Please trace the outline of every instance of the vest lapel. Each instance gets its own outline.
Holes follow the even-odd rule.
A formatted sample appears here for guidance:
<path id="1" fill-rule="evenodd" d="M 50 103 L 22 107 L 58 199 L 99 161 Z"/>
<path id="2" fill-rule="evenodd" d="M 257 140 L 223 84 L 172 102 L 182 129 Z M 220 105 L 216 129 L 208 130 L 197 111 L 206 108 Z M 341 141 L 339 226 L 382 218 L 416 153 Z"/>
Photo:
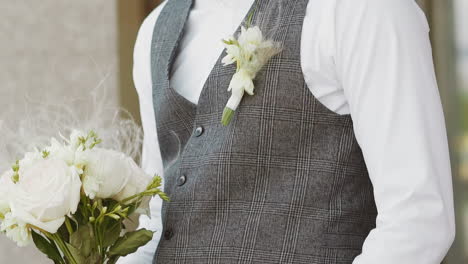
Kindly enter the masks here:
<path id="1" fill-rule="evenodd" d="M 168 0 L 167 4 L 161 11 L 154 28 L 151 52 L 151 64 L 153 84 L 153 101 L 158 102 L 158 96 L 163 96 L 173 107 L 176 115 L 182 123 L 184 128 L 190 133 L 193 128 L 193 122 L 196 110 L 196 106 L 188 100 L 178 94 L 170 85 L 170 77 L 171 69 L 178 45 L 183 34 L 183 30 L 194 0 Z M 161 105 L 154 104 L 155 112 L 161 111 Z"/>
<path id="2" fill-rule="evenodd" d="M 153 75 L 158 75 L 158 73 L 165 73 L 164 79 L 170 80 L 170 72 L 174 57 L 180 40 L 182 36 L 183 30 L 193 3 L 193 0 L 168 0 L 166 6 L 159 15 L 157 24 L 160 24 L 161 21 L 165 21 L 164 25 L 157 26 L 154 28 L 153 39 L 153 45 L 158 44 L 154 40 L 154 38 L 164 39 L 163 47 L 159 49 L 152 48 L 152 57 L 161 58 L 165 65 L 157 65 L 160 66 L 164 66 L 164 71 L 159 70 L 153 71 Z M 153 53 L 158 50 L 158 55 Z M 163 77 L 161 76 L 152 76 L 155 77 Z M 167 10 L 171 10 L 171 12 L 167 12 Z M 156 78 L 160 80 L 164 78 Z"/>

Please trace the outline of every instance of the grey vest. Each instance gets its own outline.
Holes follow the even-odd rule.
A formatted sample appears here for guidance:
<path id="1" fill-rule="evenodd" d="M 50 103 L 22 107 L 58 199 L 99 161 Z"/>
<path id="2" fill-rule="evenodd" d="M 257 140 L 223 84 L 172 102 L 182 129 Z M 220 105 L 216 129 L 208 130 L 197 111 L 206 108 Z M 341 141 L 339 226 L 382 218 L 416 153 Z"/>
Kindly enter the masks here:
<path id="1" fill-rule="evenodd" d="M 307 86 L 300 65 L 300 44 L 302 27 L 308 0 L 256 0 L 253 6 L 253 24 L 257 25 L 273 39 L 282 43 L 284 47 L 282 52 L 270 60 L 257 76 L 255 82 L 255 96 L 245 95 L 228 127 L 219 122 L 230 94 L 226 89 L 236 69 L 235 65 L 223 66 L 221 62 L 224 51 L 209 75 L 196 105 L 179 94 L 169 83 L 171 67 L 193 0 L 169 0 L 157 19 L 154 31 L 152 49 L 153 96 L 158 138 L 164 166 L 165 190 L 172 201 L 163 204 L 163 233 L 154 259 L 154 263 L 223 263 L 351 263 L 361 251 L 364 240 L 374 227 L 377 213 L 371 183 L 361 150 L 356 140 L 350 115 L 340 115 L 328 109 L 315 98 Z"/>

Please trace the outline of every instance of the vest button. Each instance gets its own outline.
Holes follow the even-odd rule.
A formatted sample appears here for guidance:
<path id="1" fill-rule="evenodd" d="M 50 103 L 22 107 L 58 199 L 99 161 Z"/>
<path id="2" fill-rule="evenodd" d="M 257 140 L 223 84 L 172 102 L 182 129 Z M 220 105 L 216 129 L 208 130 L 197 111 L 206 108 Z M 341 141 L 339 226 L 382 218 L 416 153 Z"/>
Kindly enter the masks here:
<path id="1" fill-rule="evenodd" d="M 173 237 L 174 233 L 173 235 L 173 230 L 171 229 L 167 229 L 164 233 L 164 238 L 167 240 L 169 240 Z"/>
<path id="2" fill-rule="evenodd" d="M 187 177 L 184 175 L 183 175 L 179 177 L 177 181 L 177 185 L 180 186 L 184 185 L 186 183 Z"/>
<path id="3" fill-rule="evenodd" d="M 195 131 L 195 136 L 198 137 L 202 134 L 204 130 L 202 126 L 198 126 Z"/>

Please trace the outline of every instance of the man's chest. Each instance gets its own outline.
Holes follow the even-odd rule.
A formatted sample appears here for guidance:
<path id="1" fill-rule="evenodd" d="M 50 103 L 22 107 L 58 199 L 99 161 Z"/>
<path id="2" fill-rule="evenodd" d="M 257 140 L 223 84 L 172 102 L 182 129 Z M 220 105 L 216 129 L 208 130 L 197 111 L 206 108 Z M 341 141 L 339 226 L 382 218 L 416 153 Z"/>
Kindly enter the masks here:
<path id="1" fill-rule="evenodd" d="M 254 0 L 243 0 L 231 2 L 221 1 L 216 3 L 210 0 L 203 0 L 199 1 L 194 1 L 194 5 L 189 14 L 182 36 L 178 45 L 178 49 L 171 68 L 171 74 L 170 76 L 171 84 L 176 91 L 193 103 L 197 104 L 204 84 L 208 76 L 222 52 L 224 47 L 222 43 L 222 39 L 232 35 L 253 4 Z"/>
<path id="2" fill-rule="evenodd" d="M 222 39 L 232 36 L 254 3 L 254 0 L 242 0 L 230 2 L 224 0 L 217 2 L 210 0 L 195 1 L 187 20 L 172 63 L 170 77 L 171 86 L 181 95 L 194 104 L 198 104 L 201 93 L 209 75 L 224 50 Z M 300 51 L 300 62 L 307 85 L 314 96 L 331 110 L 343 114 L 347 114 L 346 100 L 339 86 L 328 72 L 333 72 L 332 65 L 334 61 L 330 58 L 328 35 L 331 31 L 325 18 L 329 13 L 331 5 L 322 4 L 323 1 L 309 1 L 302 27 L 302 32 L 297 32 L 301 37 L 301 43 L 296 46 Z M 266 36 L 273 35 L 280 25 L 274 24 L 264 29 Z M 264 16 L 276 16 L 292 11 L 284 10 L 274 10 Z"/>

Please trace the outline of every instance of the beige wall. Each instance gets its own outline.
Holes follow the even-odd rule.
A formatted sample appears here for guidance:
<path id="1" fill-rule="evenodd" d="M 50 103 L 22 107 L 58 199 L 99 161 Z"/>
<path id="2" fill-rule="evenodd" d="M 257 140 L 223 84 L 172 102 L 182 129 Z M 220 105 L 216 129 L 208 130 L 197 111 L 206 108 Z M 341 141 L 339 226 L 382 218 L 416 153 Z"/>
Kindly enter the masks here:
<path id="1" fill-rule="evenodd" d="M 117 41 L 117 14 L 116 1 L 106 1 L 84 0 L 76 1 L 38 0 L 16 0 L 14 1 L 0 1 L 0 104 L 3 109 L 13 107 L 20 109 L 24 109 L 25 95 L 34 100 L 61 101 L 67 98 L 85 94 L 98 84 L 106 74 L 111 73 L 105 84 L 109 87 L 108 101 L 118 104 L 117 74 L 118 64 Z M 35 264 L 44 263 L 51 263 L 32 248 L 18 248 L 4 237 L 0 235 L 0 263 L 19 264 L 31 263 Z M 14 114 L 10 121 L 16 119 Z M 87 105 L 80 105 L 82 109 Z M 22 115 L 20 110 L 17 115 Z"/>
<path id="2" fill-rule="evenodd" d="M 126 0 L 118 0 L 117 4 L 119 27 L 119 57 L 120 61 L 119 66 L 120 105 L 129 111 L 134 116 L 136 120 L 140 121 L 140 111 L 138 103 L 138 96 L 134 87 L 132 74 L 133 58 L 133 50 L 137 33 L 143 20 L 162 0 L 134 0 L 130 1 Z"/>
<path id="3" fill-rule="evenodd" d="M 118 78 L 120 89 L 120 105 L 129 111 L 134 116 L 136 120 L 140 120 L 138 96 L 134 87 L 132 71 L 133 61 L 133 51 L 136 37 L 140 26 L 147 13 L 146 1 L 138 0 L 134 0 L 130 1 L 126 0 L 117 0 L 118 22 L 119 32 L 118 36 L 119 66 L 119 78 Z"/>
<path id="4" fill-rule="evenodd" d="M 126 0 L 117 0 L 119 36 L 119 75 L 120 97 L 120 105 L 129 110 L 136 120 L 140 120 L 138 100 L 138 97 L 134 87 L 132 75 L 133 57 L 133 52 L 136 36 L 140 26 L 144 19 L 161 1 L 159 0 L 134 0 L 130 1 Z"/>

